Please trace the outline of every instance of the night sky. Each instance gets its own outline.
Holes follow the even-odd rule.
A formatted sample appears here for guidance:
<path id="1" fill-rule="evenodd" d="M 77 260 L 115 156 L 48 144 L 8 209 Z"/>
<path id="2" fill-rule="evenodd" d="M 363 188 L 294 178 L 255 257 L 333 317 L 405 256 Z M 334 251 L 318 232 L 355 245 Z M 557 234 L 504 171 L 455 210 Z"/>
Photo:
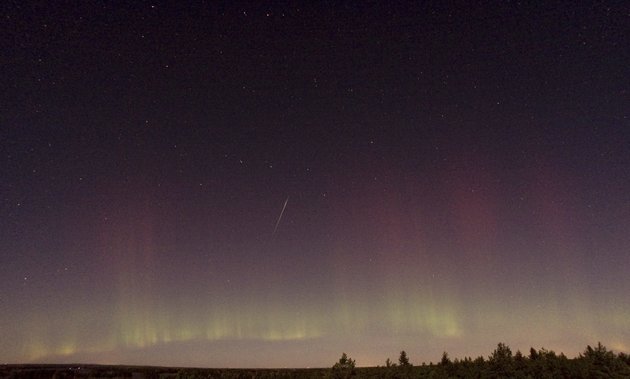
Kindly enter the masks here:
<path id="1" fill-rule="evenodd" d="M 414 364 L 438 360 L 444 350 L 452 357 L 488 355 L 500 341 L 526 353 L 532 345 L 573 356 L 599 341 L 614 351 L 630 352 L 630 22 L 628 2 L 585 2 L 487 2 L 477 8 L 463 3 L 318 2 L 313 4 L 100 2 L 2 1 L 0 15 L 0 363 L 71 362 L 218 367 L 330 367 L 345 350 L 361 366 L 382 364 L 405 349 Z"/>

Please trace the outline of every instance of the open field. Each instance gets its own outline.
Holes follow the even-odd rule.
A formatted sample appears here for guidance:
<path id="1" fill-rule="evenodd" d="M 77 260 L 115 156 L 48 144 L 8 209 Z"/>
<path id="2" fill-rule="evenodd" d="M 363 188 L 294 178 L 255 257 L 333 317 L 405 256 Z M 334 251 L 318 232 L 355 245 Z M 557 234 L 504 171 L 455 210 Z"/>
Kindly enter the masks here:
<path id="1" fill-rule="evenodd" d="M 194 378 L 323 378 L 328 376 L 331 370 L 322 368 L 318 369 L 219 369 L 197 368 L 154 367 L 146 366 L 123 366 L 64 364 L 47 364 L 43 365 L 31 364 L 25 365 L 12 364 L 0 366 L 0 378 L 29 378 L 33 379 L 56 378 L 93 378 L 114 379 L 118 378 L 147 379 Z M 363 371 L 370 369 L 357 369 Z"/>

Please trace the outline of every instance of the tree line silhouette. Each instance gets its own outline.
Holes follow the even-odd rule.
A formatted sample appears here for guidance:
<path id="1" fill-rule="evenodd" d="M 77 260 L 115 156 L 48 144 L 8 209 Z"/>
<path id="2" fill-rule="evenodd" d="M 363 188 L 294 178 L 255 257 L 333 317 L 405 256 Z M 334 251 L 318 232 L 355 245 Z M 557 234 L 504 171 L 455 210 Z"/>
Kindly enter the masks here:
<path id="1" fill-rule="evenodd" d="M 599 342 L 595 348 L 588 345 L 583 353 L 572 359 L 567 358 L 563 353 L 557 354 L 551 350 L 530 348 L 529 355 L 524 355 L 518 350 L 514 355 L 507 344 L 499 343 L 496 348 L 486 360 L 482 355 L 474 359 L 469 357 L 451 360 L 447 352 L 444 352 L 439 363 L 417 366 L 411 364 L 405 351 L 401 351 L 398 363 L 394 363 L 388 358 L 385 362 L 385 366 L 379 366 L 375 368 L 355 368 L 355 362 L 344 353 L 339 361 L 332 367 L 331 378 L 338 379 L 361 378 L 406 379 L 409 378 L 489 378 L 543 379 L 550 378 L 584 379 L 603 378 L 630 378 L 630 355 L 623 352 L 616 354 L 608 350 Z"/>

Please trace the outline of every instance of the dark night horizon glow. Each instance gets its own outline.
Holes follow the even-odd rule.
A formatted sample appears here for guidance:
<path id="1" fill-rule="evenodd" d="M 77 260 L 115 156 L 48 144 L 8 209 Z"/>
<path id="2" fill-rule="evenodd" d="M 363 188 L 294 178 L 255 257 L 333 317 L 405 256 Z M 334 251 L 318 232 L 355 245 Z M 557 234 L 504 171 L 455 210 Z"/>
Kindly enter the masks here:
<path id="1" fill-rule="evenodd" d="M 630 138 L 628 96 L 630 47 L 627 10 L 618 5 L 510 5 L 450 8 L 435 2 L 421 5 L 354 4 L 263 7 L 259 5 L 182 6 L 145 3 L 120 7 L 84 2 L 71 9 L 35 2 L 1 4 L 0 177 L 0 363 L 89 363 L 213 367 L 327 367 L 345 351 L 361 366 L 381 365 L 404 349 L 414 364 L 439 360 L 443 350 L 453 357 L 488 355 L 500 341 L 520 351 L 542 347 L 573 356 L 599 341 L 614 351 L 630 352 Z"/>

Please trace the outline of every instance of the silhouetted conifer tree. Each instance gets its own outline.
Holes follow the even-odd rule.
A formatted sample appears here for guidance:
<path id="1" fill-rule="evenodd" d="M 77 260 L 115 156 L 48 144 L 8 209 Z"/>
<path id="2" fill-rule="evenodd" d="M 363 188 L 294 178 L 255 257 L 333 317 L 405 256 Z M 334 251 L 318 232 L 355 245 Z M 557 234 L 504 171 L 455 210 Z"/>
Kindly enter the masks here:
<path id="1" fill-rule="evenodd" d="M 411 366 L 407 355 L 405 351 L 404 350 L 400 352 L 400 355 L 398 361 L 400 366 Z"/>
<path id="2" fill-rule="evenodd" d="M 355 361 L 348 357 L 346 353 L 344 352 L 338 362 L 333 365 L 332 370 L 332 377 L 336 379 L 342 379 L 349 378 L 356 375 L 355 366 Z"/>
<path id="3" fill-rule="evenodd" d="M 513 376 L 513 359 L 511 349 L 507 345 L 503 343 L 499 343 L 496 348 L 490 356 L 488 361 L 488 365 L 487 376 L 490 378 L 505 378 Z"/>
<path id="4" fill-rule="evenodd" d="M 445 366 L 446 366 L 452 363 L 449 357 L 447 352 L 443 352 L 443 353 L 442 357 L 440 361 L 440 365 Z"/>

